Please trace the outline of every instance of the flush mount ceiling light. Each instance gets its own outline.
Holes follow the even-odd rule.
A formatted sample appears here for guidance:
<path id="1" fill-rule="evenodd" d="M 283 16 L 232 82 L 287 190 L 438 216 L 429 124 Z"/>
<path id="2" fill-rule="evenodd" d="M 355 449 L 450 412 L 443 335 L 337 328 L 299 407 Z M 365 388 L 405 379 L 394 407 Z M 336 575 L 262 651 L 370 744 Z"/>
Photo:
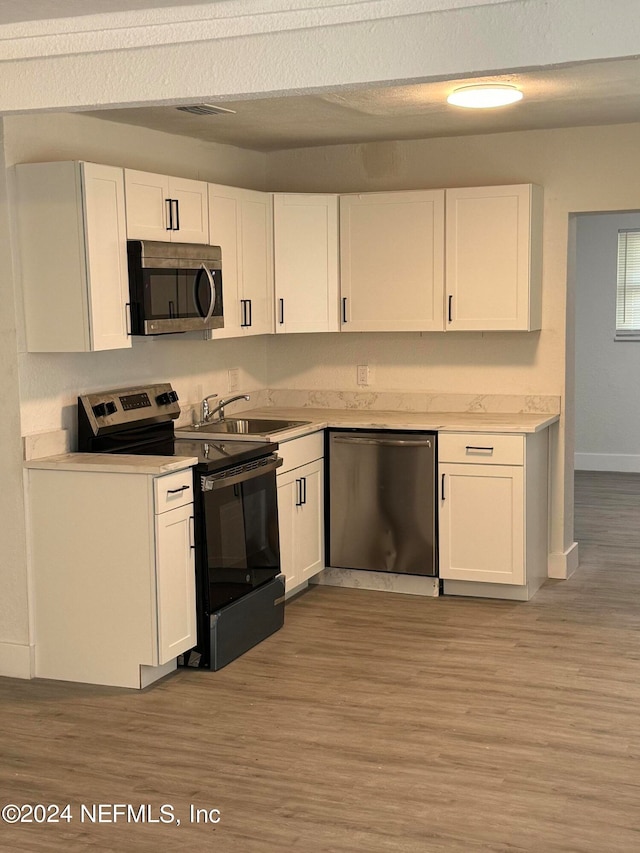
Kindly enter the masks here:
<path id="1" fill-rule="evenodd" d="M 455 90 L 447 97 L 447 102 L 456 106 L 471 108 L 490 108 L 502 106 L 517 102 L 523 98 L 523 93 L 514 86 L 509 84 L 477 84 L 461 87 Z"/>

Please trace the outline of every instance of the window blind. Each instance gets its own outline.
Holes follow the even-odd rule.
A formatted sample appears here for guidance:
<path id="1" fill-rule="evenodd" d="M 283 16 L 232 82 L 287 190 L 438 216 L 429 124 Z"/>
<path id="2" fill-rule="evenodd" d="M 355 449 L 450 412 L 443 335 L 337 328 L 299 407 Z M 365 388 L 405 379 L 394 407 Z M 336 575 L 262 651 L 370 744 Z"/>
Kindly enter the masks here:
<path id="1" fill-rule="evenodd" d="M 640 340 L 640 230 L 618 230 L 618 237 L 616 311 L 616 339 L 623 340 Z"/>

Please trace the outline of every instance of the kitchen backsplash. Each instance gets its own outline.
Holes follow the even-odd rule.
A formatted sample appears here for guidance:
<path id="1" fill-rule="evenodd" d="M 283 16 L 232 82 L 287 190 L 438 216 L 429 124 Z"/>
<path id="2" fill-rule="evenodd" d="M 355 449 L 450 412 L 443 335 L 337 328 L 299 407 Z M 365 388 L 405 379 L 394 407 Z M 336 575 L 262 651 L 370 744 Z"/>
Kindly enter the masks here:
<path id="1" fill-rule="evenodd" d="M 261 389 L 250 391 L 250 401 L 241 400 L 227 406 L 227 414 L 233 416 L 244 410 L 267 407 L 344 409 L 406 412 L 525 413 L 559 414 L 561 410 L 560 397 L 549 395 L 495 395 L 394 392 L 359 392 L 328 390 Z M 72 451 L 75 436 L 65 429 L 31 434 L 23 436 L 23 453 L 26 460 Z M 181 403 L 181 414 L 175 425 L 180 426 L 192 424 L 200 418 L 199 403 Z"/>
<path id="2" fill-rule="evenodd" d="M 297 407 L 389 411 L 420 412 L 534 413 L 557 414 L 561 413 L 561 400 L 560 396 L 542 395 L 450 394 L 422 392 L 359 392 L 331 390 L 302 390 L 272 389 L 265 392 L 265 404 L 275 407 L 293 408 Z"/>

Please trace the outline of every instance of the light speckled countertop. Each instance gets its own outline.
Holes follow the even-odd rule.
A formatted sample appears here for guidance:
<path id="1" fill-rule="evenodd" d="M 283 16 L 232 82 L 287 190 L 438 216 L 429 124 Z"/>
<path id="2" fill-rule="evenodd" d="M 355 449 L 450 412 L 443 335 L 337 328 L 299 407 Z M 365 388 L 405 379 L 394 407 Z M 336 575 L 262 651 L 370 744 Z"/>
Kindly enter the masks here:
<path id="1" fill-rule="evenodd" d="M 548 427 L 559 420 L 559 415 L 546 413 L 470 413 L 400 412 L 352 409 L 344 409 L 263 407 L 239 412 L 239 417 L 305 421 L 303 425 L 250 439 L 261 441 L 285 442 L 330 427 L 342 427 L 366 429 L 384 429 L 519 434 L 535 433 Z M 173 456 L 147 456 L 123 454 L 66 453 L 25 461 L 25 468 L 77 471 L 100 471 L 108 473 L 129 473 L 159 476 L 194 466 L 198 461 L 195 457 Z M 205 432 L 177 431 L 176 438 L 186 438 L 190 435 L 201 440 L 217 440 Z M 225 440 L 233 440 L 240 437 L 229 434 Z"/>
<path id="2" fill-rule="evenodd" d="M 543 430 L 559 420 L 559 415 L 546 413 L 473 413 L 391 412 L 356 409 L 343 409 L 263 407 L 240 412 L 234 416 L 244 418 L 277 419 L 293 421 L 306 421 L 303 425 L 260 436 L 265 441 L 283 442 L 329 427 L 346 427 L 368 429 L 385 429 L 520 434 L 533 433 Z M 200 439 L 211 437 L 211 433 L 194 431 L 191 435 Z M 186 433 L 178 432 L 177 437 L 186 437 Z M 238 438 L 229 434 L 228 439 Z"/>
<path id="3" fill-rule="evenodd" d="M 164 456 L 152 456 L 125 454 L 79 453 L 69 453 L 37 459 L 30 460 L 24 463 L 26 468 L 39 469 L 49 469 L 73 471 L 91 471 L 109 473 L 142 474 L 157 476 L 174 472 L 194 466 L 198 461 L 196 457 Z"/>

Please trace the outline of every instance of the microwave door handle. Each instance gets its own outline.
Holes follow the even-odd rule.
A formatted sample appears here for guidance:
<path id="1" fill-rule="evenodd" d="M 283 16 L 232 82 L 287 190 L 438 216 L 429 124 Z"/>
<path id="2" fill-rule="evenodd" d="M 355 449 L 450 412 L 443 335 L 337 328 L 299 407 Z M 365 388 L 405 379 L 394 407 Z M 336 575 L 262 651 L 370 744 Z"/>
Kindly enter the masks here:
<path id="1" fill-rule="evenodd" d="M 212 273 L 206 265 L 203 262 L 194 277 L 193 290 L 193 299 L 196 309 L 201 316 L 203 316 L 203 322 L 207 323 L 210 319 L 213 313 L 215 307 L 216 299 L 215 285 Z M 206 315 L 202 315 L 197 298 L 197 289 L 199 277 L 203 270 L 206 275 L 209 282 L 211 296 L 209 309 Z"/>

